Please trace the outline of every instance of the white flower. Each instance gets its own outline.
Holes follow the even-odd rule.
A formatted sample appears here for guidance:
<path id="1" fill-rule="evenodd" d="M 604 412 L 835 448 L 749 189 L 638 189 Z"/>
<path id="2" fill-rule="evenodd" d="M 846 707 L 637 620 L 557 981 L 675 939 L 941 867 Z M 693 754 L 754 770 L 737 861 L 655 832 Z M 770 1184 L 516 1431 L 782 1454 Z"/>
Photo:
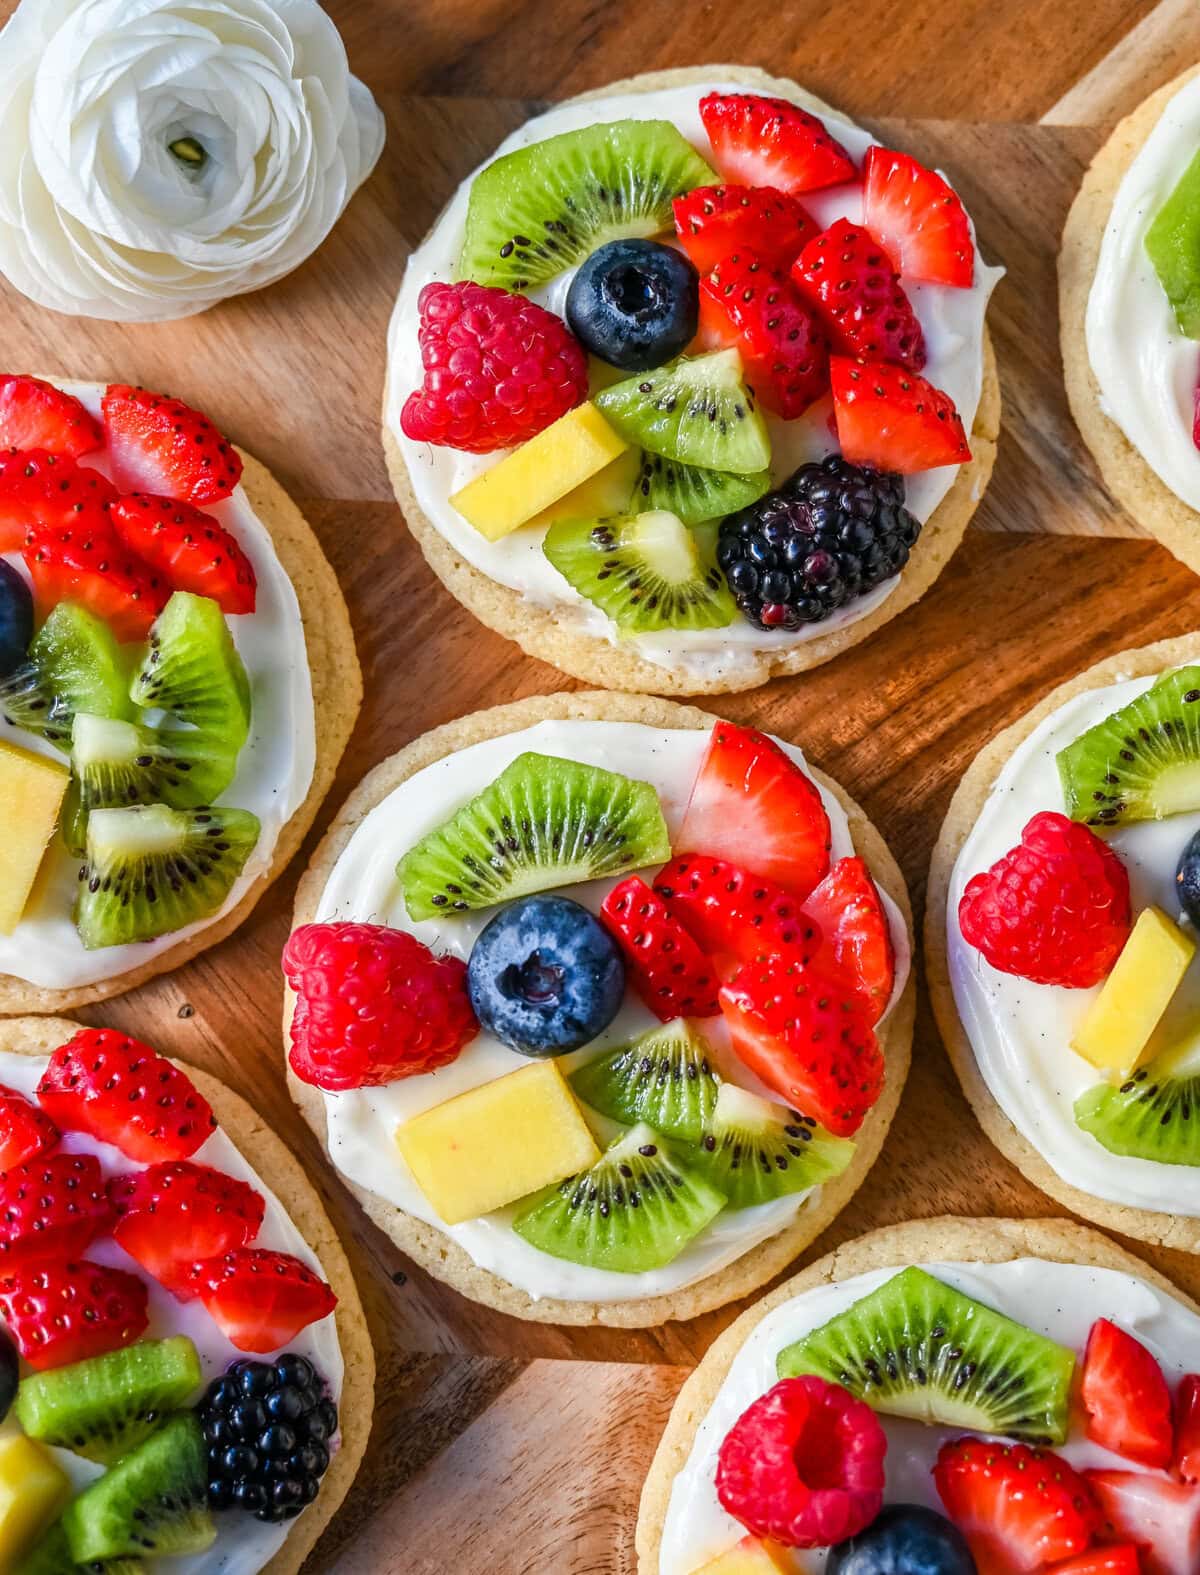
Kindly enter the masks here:
<path id="1" fill-rule="evenodd" d="M 350 75 L 341 36 L 315 0 L 24 0 L 0 35 L 0 271 L 26 296 L 57 311 L 133 323 L 189 316 L 231 295 L 260 288 L 295 268 L 321 243 L 381 153 L 383 119 L 366 86 Z"/>

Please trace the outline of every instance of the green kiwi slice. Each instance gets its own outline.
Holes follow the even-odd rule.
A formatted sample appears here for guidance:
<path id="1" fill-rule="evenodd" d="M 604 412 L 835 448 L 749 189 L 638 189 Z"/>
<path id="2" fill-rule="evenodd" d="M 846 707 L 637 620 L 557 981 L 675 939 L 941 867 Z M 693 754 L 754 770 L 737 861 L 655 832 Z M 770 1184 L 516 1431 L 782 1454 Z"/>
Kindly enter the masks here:
<path id="1" fill-rule="evenodd" d="M 714 1115 L 721 1083 L 709 1045 L 687 1020 L 677 1019 L 589 1062 L 571 1074 L 570 1082 L 577 1097 L 603 1115 L 626 1126 L 644 1122 L 664 1136 L 699 1144 Z"/>
<path id="2" fill-rule="evenodd" d="M 218 1534 L 206 1504 L 206 1449 L 200 1426 L 192 1412 L 178 1414 L 86 1489 L 67 1509 L 62 1517 L 72 1555 L 77 1562 L 135 1557 L 151 1558 L 202 1552 L 211 1546 Z"/>
<path id="3" fill-rule="evenodd" d="M 1110 1152 L 1169 1164 L 1200 1166 L 1200 1034 L 1193 1034 L 1130 1074 L 1118 1087 L 1104 1082 L 1084 1091 L 1074 1103 L 1075 1122 Z"/>
<path id="4" fill-rule="evenodd" d="M 1146 232 L 1145 248 L 1174 313 L 1180 332 L 1190 339 L 1200 339 L 1200 153 L 1196 153 Z"/>
<path id="5" fill-rule="evenodd" d="M 704 526 L 690 532 L 673 513 L 650 511 L 636 515 L 593 521 L 563 520 L 550 526 L 542 544 L 546 558 L 578 592 L 602 610 L 625 633 L 727 627 L 733 620 L 737 608 L 715 556 L 711 527 L 703 537 Z"/>
<path id="6" fill-rule="evenodd" d="M 637 511 L 664 510 L 673 514 L 687 526 L 693 526 L 737 512 L 763 497 L 770 488 L 770 473 L 766 469 L 743 476 L 732 471 L 710 470 L 675 462 L 657 454 L 643 452 L 633 493 L 632 508 Z"/>
<path id="7" fill-rule="evenodd" d="M 76 603 L 57 603 L 32 641 L 27 660 L 0 682 L 0 712 L 11 724 L 38 735 L 66 752 L 70 747 L 73 715 L 80 710 L 105 718 L 129 718 L 135 713 L 128 696 L 128 677 L 120 646 L 106 623 Z"/>
<path id="8" fill-rule="evenodd" d="M 669 121 L 621 120 L 572 130 L 499 157 L 476 176 L 470 189 L 463 247 L 458 264 L 458 277 L 518 291 L 545 282 L 613 239 L 649 236 L 672 228 L 672 200 L 692 188 L 713 183 L 717 176 Z"/>
<path id="9" fill-rule="evenodd" d="M 854 1155 L 855 1143 L 829 1134 L 814 1121 L 728 1082 L 721 1084 L 714 1109 L 694 1155 L 688 1154 L 688 1163 L 726 1196 L 730 1209 L 746 1208 L 808 1190 L 843 1173 Z"/>
<path id="10" fill-rule="evenodd" d="M 53 1525 L 14 1569 L 11 1575 L 141 1575 L 146 1565 L 138 1558 L 124 1558 L 77 1563 L 73 1558 L 64 1524 L 61 1520 Z"/>
<path id="11" fill-rule="evenodd" d="M 1200 666 L 1192 665 L 1166 673 L 1150 688 L 1079 736 L 1056 756 L 1069 816 L 1092 826 L 1108 826 L 1160 818 L 1200 808 Z"/>
<path id="12" fill-rule="evenodd" d="M 139 707 L 160 709 L 205 732 L 235 758 L 248 737 L 251 709 L 248 677 L 218 603 L 208 598 L 176 591 L 151 628 L 146 654 L 130 685 L 130 696 Z"/>
<path id="13" fill-rule="evenodd" d="M 960 1292 L 917 1267 L 909 1267 L 780 1353 L 776 1367 L 781 1378 L 812 1374 L 840 1384 L 878 1411 L 923 1422 L 993 1434 L 1042 1445 L 1058 1445 L 1066 1439 L 1074 1353 Z"/>
<path id="14" fill-rule="evenodd" d="M 670 855 L 669 840 L 657 793 L 650 784 L 579 762 L 527 752 L 513 761 L 486 789 L 408 851 L 396 869 L 412 920 L 484 908 L 524 895 L 622 873 L 665 861 Z"/>
<path id="15" fill-rule="evenodd" d="M 652 1128 L 642 1123 L 620 1137 L 591 1169 L 536 1194 L 516 1215 L 511 1226 L 522 1239 L 551 1256 L 590 1267 L 631 1274 L 662 1267 L 673 1261 L 725 1206 L 725 1198 L 700 1175 L 687 1167 Z"/>
<path id="16" fill-rule="evenodd" d="M 681 464 L 748 475 L 758 474 L 769 466 L 771 450 L 765 421 L 756 407 L 753 391 L 744 383 L 740 358 L 735 348 L 693 358 L 681 358 L 661 368 L 633 376 L 598 392 L 594 400 L 612 426 L 630 443 Z"/>
<path id="17" fill-rule="evenodd" d="M 245 810 L 220 807 L 182 810 L 158 804 L 93 810 L 87 819 L 86 844 L 74 914 L 76 926 L 86 949 L 149 940 L 176 931 L 219 910 L 257 842 L 261 826 L 256 816 Z"/>

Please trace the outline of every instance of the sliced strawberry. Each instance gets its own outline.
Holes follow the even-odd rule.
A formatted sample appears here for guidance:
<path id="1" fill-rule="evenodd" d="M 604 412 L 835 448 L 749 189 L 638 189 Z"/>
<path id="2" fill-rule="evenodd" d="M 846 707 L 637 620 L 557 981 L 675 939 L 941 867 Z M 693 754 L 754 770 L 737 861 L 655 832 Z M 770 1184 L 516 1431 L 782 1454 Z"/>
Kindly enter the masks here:
<path id="1" fill-rule="evenodd" d="M 797 899 L 776 883 L 726 861 L 701 854 L 683 854 L 670 861 L 655 877 L 654 890 L 713 962 L 721 978 L 730 978 L 741 965 L 780 955 L 800 963 L 808 962 L 821 945 L 821 933 L 814 922 L 806 919 Z"/>
<path id="2" fill-rule="evenodd" d="M 908 475 L 944 465 L 964 463 L 972 457 L 963 426 L 952 400 L 923 378 L 902 368 L 880 363 L 866 364 L 836 355 L 831 357 L 830 368 L 839 445 L 846 460 Z"/>
<path id="3" fill-rule="evenodd" d="M 1106 1541 L 1130 1541 L 1141 1547 L 1144 1575 L 1195 1575 L 1200 1568 L 1200 1490 L 1148 1472 L 1093 1470 L 1085 1473 L 1089 1487 L 1100 1508 Z"/>
<path id="4" fill-rule="evenodd" d="M 922 327 L 899 281 L 894 262 L 876 238 L 865 229 L 841 219 L 810 241 L 792 266 L 791 276 L 798 293 L 821 317 L 836 352 L 871 361 L 889 361 L 918 372 L 927 360 Z"/>
<path id="5" fill-rule="evenodd" d="M 156 617 L 169 599 L 169 587 L 150 569 L 131 554 L 114 535 L 106 509 L 88 508 L 79 513 L 70 525 L 36 531 L 22 554 L 29 572 L 40 617 L 44 618 L 61 600 L 78 602 L 109 624 L 119 642 L 145 640 Z"/>
<path id="6" fill-rule="evenodd" d="M 673 200 L 675 227 L 681 245 L 701 275 L 706 274 L 731 253 L 745 249 L 758 255 L 771 267 L 785 271 L 819 229 L 807 211 L 793 196 L 767 186 L 728 185 L 697 188 Z"/>
<path id="7" fill-rule="evenodd" d="M 212 1168 L 186 1160 L 161 1162 L 141 1171 L 113 1177 L 107 1187 L 117 1220 L 112 1232 L 114 1239 L 143 1269 L 183 1300 L 196 1293 L 187 1287 L 185 1270 L 198 1260 L 212 1258 L 252 1242 L 260 1230 L 265 1212 L 265 1199 L 249 1185 Z"/>
<path id="8" fill-rule="evenodd" d="M 1122 1457 L 1150 1467 L 1165 1467 L 1171 1462 L 1173 1447 L 1171 1400 L 1166 1381 L 1155 1358 L 1138 1340 L 1106 1318 L 1095 1320 L 1089 1333 L 1082 1372 L 1080 1396 L 1086 1417 L 1085 1426 L 1088 1438 Z"/>
<path id="9" fill-rule="evenodd" d="M 101 405 L 114 477 L 123 491 L 140 491 L 204 506 L 230 496 L 240 481 L 243 466 L 239 453 L 206 417 L 179 400 L 127 385 L 109 385 Z"/>
<path id="10" fill-rule="evenodd" d="M 184 1072 L 143 1044 L 113 1029 L 81 1029 L 70 1041 L 53 1052 L 36 1092 L 44 1110 L 62 1127 L 82 1131 L 140 1163 L 187 1158 L 205 1142 L 217 1125 L 210 1106 Z"/>
<path id="11" fill-rule="evenodd" d="M 1094 1547 L 1079 1556 L 1054 1565 L 1047 1571 L 1047 1575 L 1140 1575 L 1141 1567 L 1139 1551 L 1136 1545 L 1129 1543 Z"/>
<path id="12" fill-rule="evenodd" d="M 28 1161 L 9 1170 L 0 1179 L 0 1278 L 25 1264 L 78 1257 L 111 1225 L 116 1215 L 107 1196 L 99 1161 L 93 1154 L 60 1153 Z"/>
<path id="13" fill-rule="evenodd" d="M 943 1444 L 933 1469 L 934 1483 L 950 1518 L 966 1536 L 981 1563 L 1006 1571 L 1023 1572 L 1083 1553 L 1090 1546 L 1098 1524 L 1097 1510 L 1084 1478 L 1063 1459 L 1047 1451 L 1020 1444 L 1004 1445 L 976 1438 L 963 1438 Z"/>
<path id="14" fill-rule="evenodd" d="M 236 539 L 217 520 L 189 504 L 143 493 L 134 493 L 117 500 L 109 511 L 114 530 L 126 547 L 160 576 L 172 590 L 182 590 L 213 599 L 229 615 L 253 613 L 256 601 L 256 578 L 252 565 Z"/>
<path id="15" fill-rule="evenodd" d="M 86 514 L 98 529 L 101 514 L 117 496 L 115 487 L 99 472 L 76 464 L 72 459 L 39 450 L 0 452 L 0 552 L 20 551 L 30 544 L 37 530 L 69 527 Z"/>
<path id="16" fill-rule="evenodd" d="M 704 349 L 737 348 L 745 375 L 765 407 L 790 420 L 799 416 L 828 389 L 828 343 L 824 328 L 784 275 L 771 268 L 760 255 L 741 248 L 723 259 L 700 283 L 699 340 Z"/>
<path id="17" fill-rule="evenodd" d="M 968 288 L 973 282 L 974 248 L 969 221 L 959 197 L 942 177 L 909 155 L 875 145 L 869 148 L 864 160 L 864 195 L 863 222 L 895 258 L 906 278 Z"/>
<path id="18" fill-rule="evenodd" d="M 0 1175 L 26 1162 L 53 1151 L 61 1141 L 59 1131 L 47 1115 L 16 1090 L 0 1085 Z"/>
<path id="19" fill-rule="evenodd" d="M 719 170 L 726 179 L 754 186 L 772 186 L 792 195 L 855 179 L 856 167 L 844 147 L 832 137 L 820 119 L 787 100 L 757 95 L 709 93 L 700 100 L 700 113 Z"/>
<path id="20" fill-rule="evenodd" d="M 719 720 L 714 726 L 691 791 L 683 823 L 674 844 L 675 853 L 702 853 L 725 859 L 778 883 L 803 901 L 830 870 L 831 825 L 818 788 L 780 746 L 758 730 Z"/>
<path id="21" fill-rule="evenodd" d="M 1200 1483 L 1200 1376 L 1188 1374 L 1181 1381 L 1175 1395 L 1175 1433 L 1172 1469 L 1185 1482 Z"/>
<path id="22" fill-rule="evenodd" d="M 718 1013 L 718 982 L 713 968 L 700 947 L 662 900 L 639 876 L 632 875 L 613 887 L 601 907 L 601 916 L 621 944 L 631 982 L 646 1005 L 664 1022 L 680 1017 L 706 1017 Z"/>
<path id="23" fill-rule="evenodd" d="M 199 1298 L 226 1337 L 239 1350 L 260 1354 L 273 1352 L 288 1344 L 307 1326 L 329 1315 L 338 1303 L 332 1289 L 298 1259 L 288 1254 L 246 1247 L 192 1264 L 183 1277 L 184 1291 Z"/>
<path id="24" fill-rule="evenodd" d="M 890 1000 L 895 980 L 895 959 L 889 922 L 878 890 L 862 858 L 848 856 L 836 862 L 826 878 L 805 901 L 802 912 L 813 920 L 839 968 L 854 978 L 868 1006 L 872 1025 L 882 1016 Z"/>
<path id="25" fill-rule="evenodd" d="M 23 1357 L 35 1370 L 42 1371 L 70 1364 L 131 1345 L 145 1333 L 148 1325 L 148 1295 L 146 1286 L 137 1276 L 85 1261 L 24 1266 L 0 1279 L 0 1311 Z"/>
<path id="26" fill-rule="evenodd" d="M 0 374 L 0 449 L 40 450 L 74 459 L 100 448 L 104 442 L 102 430 L 79 400 L 42 380 L 26 375 Z"/>

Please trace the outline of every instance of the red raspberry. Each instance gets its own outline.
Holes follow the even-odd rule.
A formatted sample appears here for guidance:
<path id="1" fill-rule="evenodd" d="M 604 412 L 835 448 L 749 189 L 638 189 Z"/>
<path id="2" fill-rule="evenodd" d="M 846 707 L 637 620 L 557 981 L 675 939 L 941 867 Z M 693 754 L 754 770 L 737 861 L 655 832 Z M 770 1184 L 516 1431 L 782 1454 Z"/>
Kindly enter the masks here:
<path id="1" fill-rule="evenodd" d="M 291 1027 L 291 1067 L 302 1081 L 333 1091 L 380 1085 L 447 1066 L 479 1031 L 466 990 L 466 965 L 457 958 L 438 958 L 410 933 L 364 922 L 301 925 L 290 937 L 283 954 L 283 971 L 298 999 Z"/>
<path id="2" fill-rule="evenodd" d="M 421 292 L 419 338 L 425 375 L 423 388 L 408 397 L 401 414 L 401 428 L 410 439 L 484 454 L 514 446 L 532 438 L 580 402 L 587 396 L 587 355 L 560 318 L 540 306 L 504 289 L 463 282 L 427 284 Z"/>
<path id="3" fill-rule="evenodd" d="M 873 1521 L 882 1507 L 887 1438 L 873 1410 L 841 1387 L 813 1375 L 783 1380 L 747 1408 L 726 1436 L 720 1447 L 716 1476 L 716 1491 L 723 1508 L 755 1535 L 800 1548 L 830 1546 L 858 1533 Z"/>
<path id="4" fill-rule="evenodd" d="M 1087 827 L 1053 811 L 1036 814 L 1023 829 L 1021 844 L 969 881 L 959 905 L 959 922 L 965 940 L 979 949 L 995 969 L 1040 983 L 1083 989 L 1100 983 L 1110 972 L 1131 931 L 1131 906 L 1128 874 L 1116 854 Z"/>

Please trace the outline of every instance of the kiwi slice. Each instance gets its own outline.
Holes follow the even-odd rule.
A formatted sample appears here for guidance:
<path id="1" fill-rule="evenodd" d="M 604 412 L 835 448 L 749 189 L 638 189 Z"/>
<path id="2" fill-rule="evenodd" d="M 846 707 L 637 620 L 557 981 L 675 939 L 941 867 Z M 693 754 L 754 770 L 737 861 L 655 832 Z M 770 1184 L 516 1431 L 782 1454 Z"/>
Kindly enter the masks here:
<path id="1" fill-rule="evenodd" d="M 70 746 L 72 719 L 78 710 L 106 718 L 130 718 L 135 713 L 128 696 L 128 677 L 121 649 L 107 623 L 79 605 L 63 601 L 55 606 L 30 645 L 28 659 L 0 682 L 0 713 L 13 725 L 39 735 L 66 752 Z"/>
<path id="2" fill-rule="evenodd" d="M 771 450 L 765 421 L 756 407 L 753 391 L 743 381 L 741 360 L 735 348 L 698 357 L 678 359 L 661 368 L 632 376 L 598 393 L 593 401 L 622 437 L 645 450 L 682 464 L 746 475 L 758 474 L 769 466 Z"/>
<path id="3" fill-rule="evenodd" d="M 259 838 L 259 818 L 245 810 L 224 807 L 180 810 L 157 804 L 93 810 L 88 817 L 84 861 L 80 870 L 74 919 L 85 948 L 91 949 L 150 939 L 176 931 L 220 909 Z"/>
<path id="4" fill-rule="evenodd" d="M 1196 153 L 1146 232 L 1145 248 L 1175 315 L 1180 332 L 1190 339 L 1200 339 L 1200 153 Z"/>
<path id="5" fill-rule="evenodd" d="M 140 1575 L 146 1568 L 140 1559 L 124 1558 L 77 1563 L 72 1557 L 66 1531 L 60 1520 L 51 1527 L 13 1571 L 11 1575 Z"/>
<path id="6" fill-rule="evenodd" d="M 1194 1033 L 1131 1073 L 1118 1087 L 1104 1082 L 1086 1090 L 1074 1103 L 1076 1123 L 1112 1153 L 1177 1165 L 1200 1166 L 1200 1033 Z"/>
<path id="7" fill-rule="evenodd" d="M 206 1486 L 207 1451 L 198 1420 L 189 1412 L 178 1414 L 91 1485 L 65 1510 L 63 1521 L 72 1555 L 77 1562 L 133 1557 L 153 1558 L 206 1551 L 216 1539 L 216 1528 L 207 1507 Z"/>
<path id="8" fill-rule="evenodd" d="M 235 757 L 248 737 L 251 709 L 249 681 L 223 615 L 216 601 L 179 590 L 173 594 L 151 629 L 146 654 L 130 686 L 130 696 L 139 707 L 161 709 L 205 732 Z"/>
<path id="9" fill-rule="evenodd" d="M 634 510 L 665 510 L 673 514 L 689 527 L 726 516 L 750 505 L 766 494 L 770 487 L 770 474 L 767 469 L 744 475 L 730 471 L 705 469 L 675 462 L 657 454 L 643 452 L 631 502 Z"/>
<path id="10" fill-rule="evenodd" d="M 696 187 L 713 183 L 717 176 L 669 121 L 622 120 L 592 125 L 561 134 L 499 157 L 474 177 L 469 197 L 464 242 L 458 265 L 459 278 L 519 291 L 544 282 L 578 263 L 603 244 L 622 237 L 647 237 L 673 228 L 672 199 Z"/>
<path id="11" fill-rule="evenodd" d="M 1105 826 L 1162 818 L 1200 808 L 1200 666 L 1192 665 L 1164 674 L 1154 685 L 1075 739 L 1058 754 L 1057 762 L 1069 816 L 1090 825 Z"/>
<path id="12" fill-rule="evenodd" d="M 573 1073 L 569 1081 L 578 1098 L 601 1114 L 626 1126 L 644 1122 L 662 1135 L 698 1144 L 712 1120 L 721 1084 L 708 1044 L 685 1019 L 677 1019 L 587 1063 Z"/>
<path id="13" fill-rule="evenodd" d="M 141 1342 L 131 1347 L 24 1378 L 18 1392 L 15 1413 L 26 1434 L 46 1444 L 66 1449 L 100 1464 L 112 1464 L 160 1427 L 166 1414 L 183 1406 L 204 1380 L 196 1350 L 191 1340 L 183 1336 Z"/>
<path id="14" fill-rule="evenodd" d="M 537 1194 L 516 1214 L 511 1226 L 519 1236 L 546 1254 L 590 1267 L 621 1273 L 638 1273 L 667 1265 L 722 1211 L 726 1198 L 699 1174 L 685 1166 L 652 1128 L 642 1122 L 616 1141 L 593 1167 Z"/>
<path id="15" fill-rule="evenodd" d="M 856 1144 L 828 1133 L 813 1120 L 728 1082 L 721 1084 L 713 1113 L 695 1155 L 688 1155 L 688 1163 L 726 1196 L 730 1209 L 745 1208 L 804 1191 L 839 1175 L 849 1166 Z"/>
<path id="16" fill-rule="evenodd" d="M 551 525 L 542 543 L 546 558 L 578 592 L 602 610 L 626 634 L 671 629 L 722 628 L 732 623 L 737 608 L 716 560 L 711 528 L 706 536 L 689 531 L 675 515 L 664 511 L 650 511 L 636 515 L 592 521 L 564 520 Z"/>
<path id="17" fill-rule="evenodd" d="M 665 862 L 670 855 L 669 840 L 657 793 L 650 784 L 571 760 L 525 752 L 514 760 L 484 791 L 410 849 L 396 868 L 412 920 L 484 908 L 521 896 Z"/>
<path id="18" fill-rule="evenodd" d="M 777 1365 L 780 1378 L 814 1374 L 837 1383 L 885 1414 L 1047 1445 L 1061 1444 L 1066 1438 L 1074 1353 L 956 1290 L 917 1267 L 909 1267 L 779 1354 Z"/>

